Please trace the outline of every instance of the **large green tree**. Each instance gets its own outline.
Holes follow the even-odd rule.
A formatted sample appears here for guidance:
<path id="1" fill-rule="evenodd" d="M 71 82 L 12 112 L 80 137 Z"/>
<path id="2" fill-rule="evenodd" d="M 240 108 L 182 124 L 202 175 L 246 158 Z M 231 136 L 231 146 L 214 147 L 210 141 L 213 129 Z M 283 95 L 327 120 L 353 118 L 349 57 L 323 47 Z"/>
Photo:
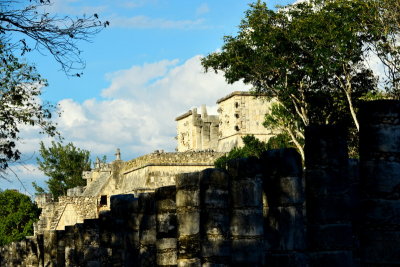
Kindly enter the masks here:
<path id="1" fill-rule="evenodd" d="M 399 40 L 400 36 L 400 1 L 396 0 L 367 0 L 368 7 L 363 14 L 365 31 L 370 34 L 370 38 L 366 44 L 372 53 L 376 55 L 381 61 L 383 69 L 380 79 L 381 84 L 383 84 L 383 89 L 387 92 L 387 96 L 391 98 L 400 99 L 400 44 Z"/>
<path id="2" fill-rule="evenodd" d="M 86 181 L 82 179 L 82 172 L 90 170 L 91 162 L 89 158 L 90 154 L 89 151 L 78 148 L 71 143 L 64 145 L 58 142 L 52 142 L 51 147 L 46 147 L 42 141 L 40 147 L 40 154 L 41 158 L 37 158 L 37 162 L 41 171 L 50 178 L 46 181 L 49 191 L 57 201 L 59 196 L 66 195 L 67 189 L 68 189 L 78 186 L 84 186 Z M 34 186 L 38 193 L 43 193 L 46 191 L 34 183 Z"/>
<path id="3" fill-rule="evenodd" d="M 38 220 L 40 213 L 40 209 L 33 203 L 29 197 L 15 190 L 6 190 L 4 191 L 0 191 L 0 246 L 1 246 L 14 241 L 18 241 L 29 235 L 33 235 L 33 223 Z"/>
<path id="4" fill-rule="evenodd" d="M 276 101 L 280 105 L 275 107 L 273 117 L 266 121 L 266 125 L 278 128 L 290 135 L 302 154 L 301 140 L 303 127 L 313 124 L 333 124 L 337 123 L 350 124 L 359 129 L 356 111 L 360 97 L 376 89 L 376 81 L 372 72 L 365 63 L 364 56 L 367 48 L 364 44 L 370 37 L 365 33 L 363 14 L 368 7 L 364 1 L 354 0 L 310 0 L 310 1 L 287 6 L 276 11 L 268 9 L 265 3 L 259 1 L 251 5 L 240 25 L 237 36 L 225 36 L 222 51 L 211 53 L 201 61 L 206 70 L 223 71 L 228 84 L 241 80 L 253 86 L 254 91 Z"/>

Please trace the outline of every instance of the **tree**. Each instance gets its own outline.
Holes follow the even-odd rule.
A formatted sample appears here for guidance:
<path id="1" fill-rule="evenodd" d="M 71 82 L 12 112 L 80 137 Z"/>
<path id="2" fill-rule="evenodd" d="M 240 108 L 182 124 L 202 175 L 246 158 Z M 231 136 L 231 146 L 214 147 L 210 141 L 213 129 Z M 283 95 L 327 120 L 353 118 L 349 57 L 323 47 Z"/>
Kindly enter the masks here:
<path id="1" fill-rule="evenodd" d="M 358 130 L 356 113 L 359 97 L 376 89 L 376 80 L 364 62 L 365 47 L 363 42 L 369 37 L 364 35 L 363 18 L 360 16 L 368 6 L 362 1 L 354 0 L 334 0 L 330 1 L 312 0 L 311 1 L 288 6 L 277 11 L 269 10 L 261 0 L 251 5 L 239 27 L 238 36 L 225 36 L 222 51 L 209 54 L 201 60 L 205 70 L 223 71 L 228 84 L 241 80 L 253 86 L 254 91 L 278 102 L 280 108 L 275 110 L 275 122 L 269 121 L 267 125 L 274 125 L 286 130 L 296 144 L 305 126 L 313 124 L 323 124 L 348 123 L 349 118 Z M 289 118 L 278 117 L 285 113 Z M 291 135 L 290 130 L 297 133 Z"/>
<path id="2" fill-rule="evenodd" d="M 46 6 L 51 5 L 50 0 L 12 0 L 0 0 L 0 177 L 6 178 L 4 174 L 10 163 L 20 159 L 20 153 L 15 144 L 20 138 L 19 133 L 22 125 L 35 126 L 39 127 L 43 133 L 53 136 L 57 134 L 55 124 L 51 122 L 51 117 L 55 107 L 47 103 L 42 103 L 40 99 L 41 89 L 48 84 L 36 71 L 32 65 L 25 63 L 15 55 L 20 52 L 18 56 L 22 56 L 26 53 L 37 49 L 40 53 L 49 52 L 60 65 L 62 70 L 70 76 L 74 71 L 83 69 L 85 65 L 80 56 L 81 52 L 78 47 L 78 41 L 90 41 L 91 37 L 98 33 L 110 23 L 100 21 L 97 14 L 74 18 L 67 16 L 61 17 L 44 12 Z M 83 73 L 75 73 L 77 77 Z"/>
<path id="3" fill-rule="evenodd" d="M 253 135 L 247 135 L 242 138 L 244 145 L 243 147 L 235 147 L 229 152 L 225 155 L 219 158 L 213 163 L 216 168 L 225 168 L 228 161 L 236 158 L 255 157 L 259 158 L 262 154 L 264 152 L 268 150 L 292 147 L 287 136 L 283 134 L 280 134 L 275 137 L 273 137 L 267 142 L 263 142 L 258 139 Z"/>
<path id="4" fill-rule="evenodd" d="M 368 1 L 369 8 L 363 13 L 364 21 L 365 31 L 370 33 L 370 38 L 366 44 L 372 53 L 376 55 L 379 58 L 383 65 L 384 72 L 383 77 L 380 77 L 384 87 L 383 89 L 387 92 L 389 97 L 397 99 L 400 99 L 400 46 L 399 42 L 400 30 L 400 2 L 397 0 L 370 0 Z"/>
<path id="5" fill-rule="evenodd" d="M 90 171 L 91 162 L 89 158 L 89 151 L 77 148 L 71 143 L 64 146 L 61 143 L 53 141 L 51 147 L 46 148 L 43 142 L 40 143 L 40 153 L 41 159 L 37 157 L 37 162 L 41 171 L 43 171 L 46 176 L 51 177 L 46 181 L 49 191 L 53 196 L 56 201 L 59 196 L 66 195 L 67 189 L 69 189 L 78 186 L 84 186 L 86 181 L 82 179 L 82 171 Z M 46 191 L 34 183 L 33 185 L 38 193 L 43 193 Z"/>
<path id="6" fill-rule="evenodd" d="M 53 136 L 57 133 L 54 124 L 50 121 L 54 107 L 50 104 L 41 102 L 39 98 L 41 92 L 41 88 L 47 84 L 45 80 L 36 72 L 35 68 L 24 63 L 19 62 L 19 60 L 7 51 L 4 44 L 0 43 L 0 171 L 0 177 L 4 170 L 9 166 L 8 162 L 20 159 L 20 152 L 16 147 L 16 143 L 20 138 L 19 133 L 21 125 L 27 125 L 39 127 L 43 133 Z"/>
<path id="7" fill-rule="evenodd" d="M 82 51 L 78 48 L 77 41 L 88 41 L 105 27 L 109 25 L 108 21 L 103 22 L 99 20 L 99 16 L 96 14 L 74 18 L 67 16 L 62 17 L 45 12 L 47 6 L 51 5 L 51 0 L 33 0 L 27 1 L 15 0 L 11 1 L 7 0 L 0 0 L 0 34 L 2 34 L 2 41 L 7 40 L 11 42 L 12 37 L 20 37 L 18 42 L 13 47 L 17 47 L 21 49 L 21 55 L 34 49 L 41 51 L 48 51 L 61 66 L 62 70 L 69 74 L 75 70 L 80 70 L 84 68 L 85 64 L 80 55 Z M 29 41 L 33 41 L 33 45 L 29 46 Z M 80 76 L 77 72 L 75 75 Z"/>
<path id="8" fill-rule="evenodd" d="M 298 117 L 294 116 L 295 112 L 289 110 L 283 105 L 279 102 L 275 102 L 277 103 L 272 103 L 270 112 L 265 115 L 265 119 L 263 125 L 267 128 L 276 130 L 284 136 L 288 136 L 289 138 L 294 144 L 296 148 L 299 152 L 304 162 L 304 158 L 305 160 L 303 147 L 304 143 L 304 129 L 302 128 L 302 124 Z"/>
<path id="9" fill-rule="evenodd" d="M 6 190 L 4 191 L 0 191 L 0 246 L 7 244 L 14 241 L 18 241 L 29 235 L 33 235 L 33 223 L 38 220 L 41 210 L 33 203 L 29 197 L 14 190 Z"/>

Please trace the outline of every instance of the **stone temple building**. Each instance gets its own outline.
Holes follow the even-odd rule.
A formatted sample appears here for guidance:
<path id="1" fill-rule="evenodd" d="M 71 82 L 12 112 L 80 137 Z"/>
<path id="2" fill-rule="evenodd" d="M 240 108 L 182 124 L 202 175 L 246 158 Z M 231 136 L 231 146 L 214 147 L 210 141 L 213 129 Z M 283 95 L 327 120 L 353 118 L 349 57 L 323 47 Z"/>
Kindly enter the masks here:
<path id="1" fill-rule="evenodd" d="M 208 115 L 205 105 L 202 106 L 200 113 L 194 108 L 176 118 L 177 124 L 177 152 L 192 151 L 211 150 L 221 152 L 228 152 L 233 148 L 243 145 L 242 140 L 243 136 L 251 134 L 263 141 L 267 141 L 273 134 L 270 130 L 265 128 L 263 125 L 264 118 L 270 107 L 270 103 L 263 98 L 259 97 L 257 98 L 249 92 L 245 91 L 235 91 L 217 101 L 218 107 L 218 115 Z"/>
<path id="2" fill-rule="evenodd" d="M 152 153 L 124 162 L 121 158 L 118 148 L 115 161 L 108 163 L 103 163 L 97 160 L 94 169 L 83 173 L 83 177 L 87 182 L 86 186 L 69 189 L 66 196 L 61 196 L 57 202 L 53 201 L 49 195 L 41 195 L 35 200 L 42 209 L 42 213 L 39 221 L 35 227 L 35 232 L 40 233 L 44 230 L 63 230 L 65 226 L 83 222 L 84 219 L 98 218 L 99 212 L 110 209 L 110 196 L 120 194 L 132 194 L 136 195 L 141 193 L 152 192 L 157 188 L 164 186 L 175 185 L 175 178 L 176 174 L 195 172 L 213 167 L 214 161 L 235 147 L 242 145 L 242 136 L 252 134 L 261 140 L 266 141 L 274 134 L 263 126 L 264 116 L 268 111 L 270 104 L 261 98 L 257 98 L 249 92 L 236 91 L 216 101 L 218 105 L 218 115 L 208 115 L 206 107 L 202 106 L 200 113 L 193 109 L 176 118 L 177 124 L 177 152 L 165 152 L 161 150 L 157 150 Z"/>

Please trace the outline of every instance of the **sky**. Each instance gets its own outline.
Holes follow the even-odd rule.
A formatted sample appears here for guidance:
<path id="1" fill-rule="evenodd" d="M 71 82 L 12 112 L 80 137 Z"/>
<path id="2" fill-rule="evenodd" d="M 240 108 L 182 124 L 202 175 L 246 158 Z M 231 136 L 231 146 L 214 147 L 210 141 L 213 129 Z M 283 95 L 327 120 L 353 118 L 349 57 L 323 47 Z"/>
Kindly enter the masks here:
<path id="1" fill-rule="evenodd" d="M 48 80 L 49 86 L 43 89 L 41 100 L 57 104 L 61 111 L 61 117 L 54 117 L 65 143 L 72 142 L 78 147 L 90 151 L 92 160 L 106 156 L 109 162 L 115 159 L 114 153 L 117 148 L 121 149 L 122 160 L 129 160 L 156 150 L 175 151 L 176 143 L 176 117 L 194 107 L 206 104 L 211 114 L 216 112 L 216 100 L 235 90 L 248 90 L 250 87 L 239 82 L 230 86 L 226 83 L 222 73 L 205 73 L 200 63 L 200 58 L 221 48 L 224 35 L 235 35 L 238 31 L 238 26 L 251 1 L 243 0 L 91 0 L 53 0 L 53 5 L 46 10 L 52 14 L 75 16 L 98 14 L 101 20 L 108 20 L 111 24 L 88 42 L 77 43 L 83 52 L 81 56 L 87 62 L 82 77 L 69 77 L 60 69 L 60 65 L 46 52 L 31 52 L 26 55 L 26 61 L 36 66 L 40 74 Z M 22 164 L 13 165 L 7 180 L 0 180 L 0 189 L 13 188 L 33 196 L 32 180 L 44 187 L 46 178 L 36 165 L 40 140 L 48 145 L 53 139 L 38 134 L 38 129 L 34 127 L 22 127 L 21 135 L 23 139 L 18 145 L 22 153 Z M 292 0 L 271 0 L 266 2 L 270 8 L 295 2 Z"/>

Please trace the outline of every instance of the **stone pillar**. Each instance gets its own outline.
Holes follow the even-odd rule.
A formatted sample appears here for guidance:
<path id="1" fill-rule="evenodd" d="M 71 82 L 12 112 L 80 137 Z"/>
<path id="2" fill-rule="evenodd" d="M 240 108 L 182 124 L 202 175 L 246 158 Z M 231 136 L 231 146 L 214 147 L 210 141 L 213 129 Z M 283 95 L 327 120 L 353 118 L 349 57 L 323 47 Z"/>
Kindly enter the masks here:
<path id="1" fill-rule="evenodd" d="M 176 176 L 176 191 L 177 189 L 176 198 L 177 214 L 178 224 L 178 258 L 177 262 L 178 266 L 201 266 L 200 255 L 200 177 L 198 172 L 193 173 L 184 173 Z"/>
<path id="2" fill-rule="evenodd" d="M 38 244 L 37 241 L 37 237 L 35 236 L 34 236 L 27 237 L 27 241 L 26 239 L 27 244 L 28 256 L 26 260 L 26 265 L 29 266 L 39 266 L 38 252 L 37 249 Z M 2 266 L 1 263 L 1 258 L 0 261 L 0 266 Z"/>
<path id="3" fill-rule="evenodd" d="M 99 225 L 99 219 L 85 219 L 83 225 L 83 241 L 84 251 L 83 255 L 84 265 L 93 267 L 97 266 L 101 266 L 100 248 Z"/>
<path id="4" fill-rule="evenodd" d="M 65 230 L 58 230 L 56 231 L 57 243 L 57 267 L 64 267 L 65 265 Z"/>
<path id="5" fill-rule="evenodd" d="M 64 235 L 65 244 L 64 242 L 65 250 L 65 266 L 78 266 L 78 263 L 76 259 L 75 239 L 74 230 L 74 226 L 65 226 Z"/>
<path id="6" fill-rule="evenodd" d="M 100 256 L 101 266 L 111 266 L 112 264 L 112 245 L 111 247 L 112 241 L 112 236 L 113 226 L 111 212 L 109 211 L 104 211 L 99 214 L 99 228 Z"/>
<path id="7" fill-rule="evenodd" d="M 308 235 L 308 243 L 310 251 L 310 266 L 353 266 L 352 250 L 353 246 L 353 237 L 351 221 L 352 219 L 350 206 L 351 202 L 351 197 L 349 193 L 350 184 L 348 172 L 348 162 L 346 136 L 345 130 L 336 126 L 315 126 L 306 128 L 305 141 L 306 189 L 306 202 L 308 227 L 307 231 Z"/>
<path id="8" fill-rule="evenodd" d="M 306 248 L 305 234 L 304 209 L 304 192 L 302 176 L 302 166 L 301 157 L 295 149 L 281 149 L 279 150 L 271 150 L 264 153 L 261 158 L 262 164 L 264 168 L 264 174 L 263 189 L 267 199 L 268 209 L 265 213 L 264 218 L 264 231 L 266 250 L 266 266 L 307 266 L 306 258 L 304 253 Z"/>
<path id="9" fill-rule="evenodd" d="M 57 234 L 55 230 L 45 230 L 43 234 L 44 240 L 44 266 L 55 267 L 57 266 Z"/>
<path id="10" fill-rule="evenodd" d="M 156 229 L 155 200 L 154 193 L 139 194 L 139 210 L 142 216 L 141 218 L 139 232 L 139 239 L 140 247 L 139 258 L 140 266 L 146 267 L 147 266 L 156 266 Z"/>
<path id="11" fill-rule="evenodd" d="M 400 145 L 400 101 L 381 100 L 381 101 L 364 102 L 360 109 L 360 165 L 361 187 L 362 202 L 361 203 L 361 220 L 362 224 L 361 245 L 361 263 L 366 266 L 394 266 L 400 265 Z"/>
<path id="12" fill-rule="evenodd" d="M 37 242 L 37 247 L 38 263 L 39 263 L 38 266 L 44 266 L 44 238 L 43 234 L 38 234 L 37 236 L 36 234 Z"/>
<path id="13" fill-rule="evenodd" d="M 248 158 L 246 159 L 236 159 L 228 162 L 228 172 L 231 177 L 231 221 L 230 225 L 231 239 L 231 264 L 235 266 L 262 266 L 264 263 L 264 247 L 263 240 L 264 236 L 263 225 L 263 212 L 262 189 L 262 172 L 258 160 L 254 158 Z"/>
<path id="14" fill-rule="evenodd" d="M 200 173 L 200 199 L 201 211 L 200 215 L 201 249 L 202 266 L 229 266 L 231 253 L 230 246 L 230 213 L 229 206 L 230 202 L 229 197 L 229 176 L 225 171 L 217 169 L 206 169 Z"/>
<path id="15" fill-rule="evenodd" d="M 156 189 L 155 193 L 156 205 L 156 227 L 157 231 L 156 252 L 156 260 L 157 266 L 177 266 L 177 226 L 176 203 L 176 186 L 168 186 Z"/>
<path id="16" fill-rule="evenodd" d="M 84 256 L 85 246 L 83 241 L 84 233 L 84 227 L 82 223 L 78 223 L 73 226 L 73 231 L 74 237 L 73 235 L 74 241 L 75 255 L 75 259 L 77 266 L 82 266 L 84 263 Z"/>
<path id="17" fill-rule="evenodd" d="M 135 252 L 134 245 L 131 238 L 133 231 L 133 227 L 132 227 L 134 219 L 133 217 L 137 202 L 133 194 L 126 194 L 124 195 L 115 195 L 111 196 L 110 200 L 111 210 L 111 226 L 110 230 L 111 236 L 111 244 L 112 253 L 111 260 L 113 265 L 118 265 L 127 266 L 134 263 L 136 258 Z"/>
<path id="18" fill-rule="evenodd" d="M 360 266 L 360 235 L 361 229 L 360 227 L 362 223 L 361 219 L 360 206 L 360 184 L 359 163 L 359 159 L 349 159 L 349 176 L 351 197 L 350 206 L 352 222 L 352 227 L 354 239 L 353 258 L 355 266 Z"/>

